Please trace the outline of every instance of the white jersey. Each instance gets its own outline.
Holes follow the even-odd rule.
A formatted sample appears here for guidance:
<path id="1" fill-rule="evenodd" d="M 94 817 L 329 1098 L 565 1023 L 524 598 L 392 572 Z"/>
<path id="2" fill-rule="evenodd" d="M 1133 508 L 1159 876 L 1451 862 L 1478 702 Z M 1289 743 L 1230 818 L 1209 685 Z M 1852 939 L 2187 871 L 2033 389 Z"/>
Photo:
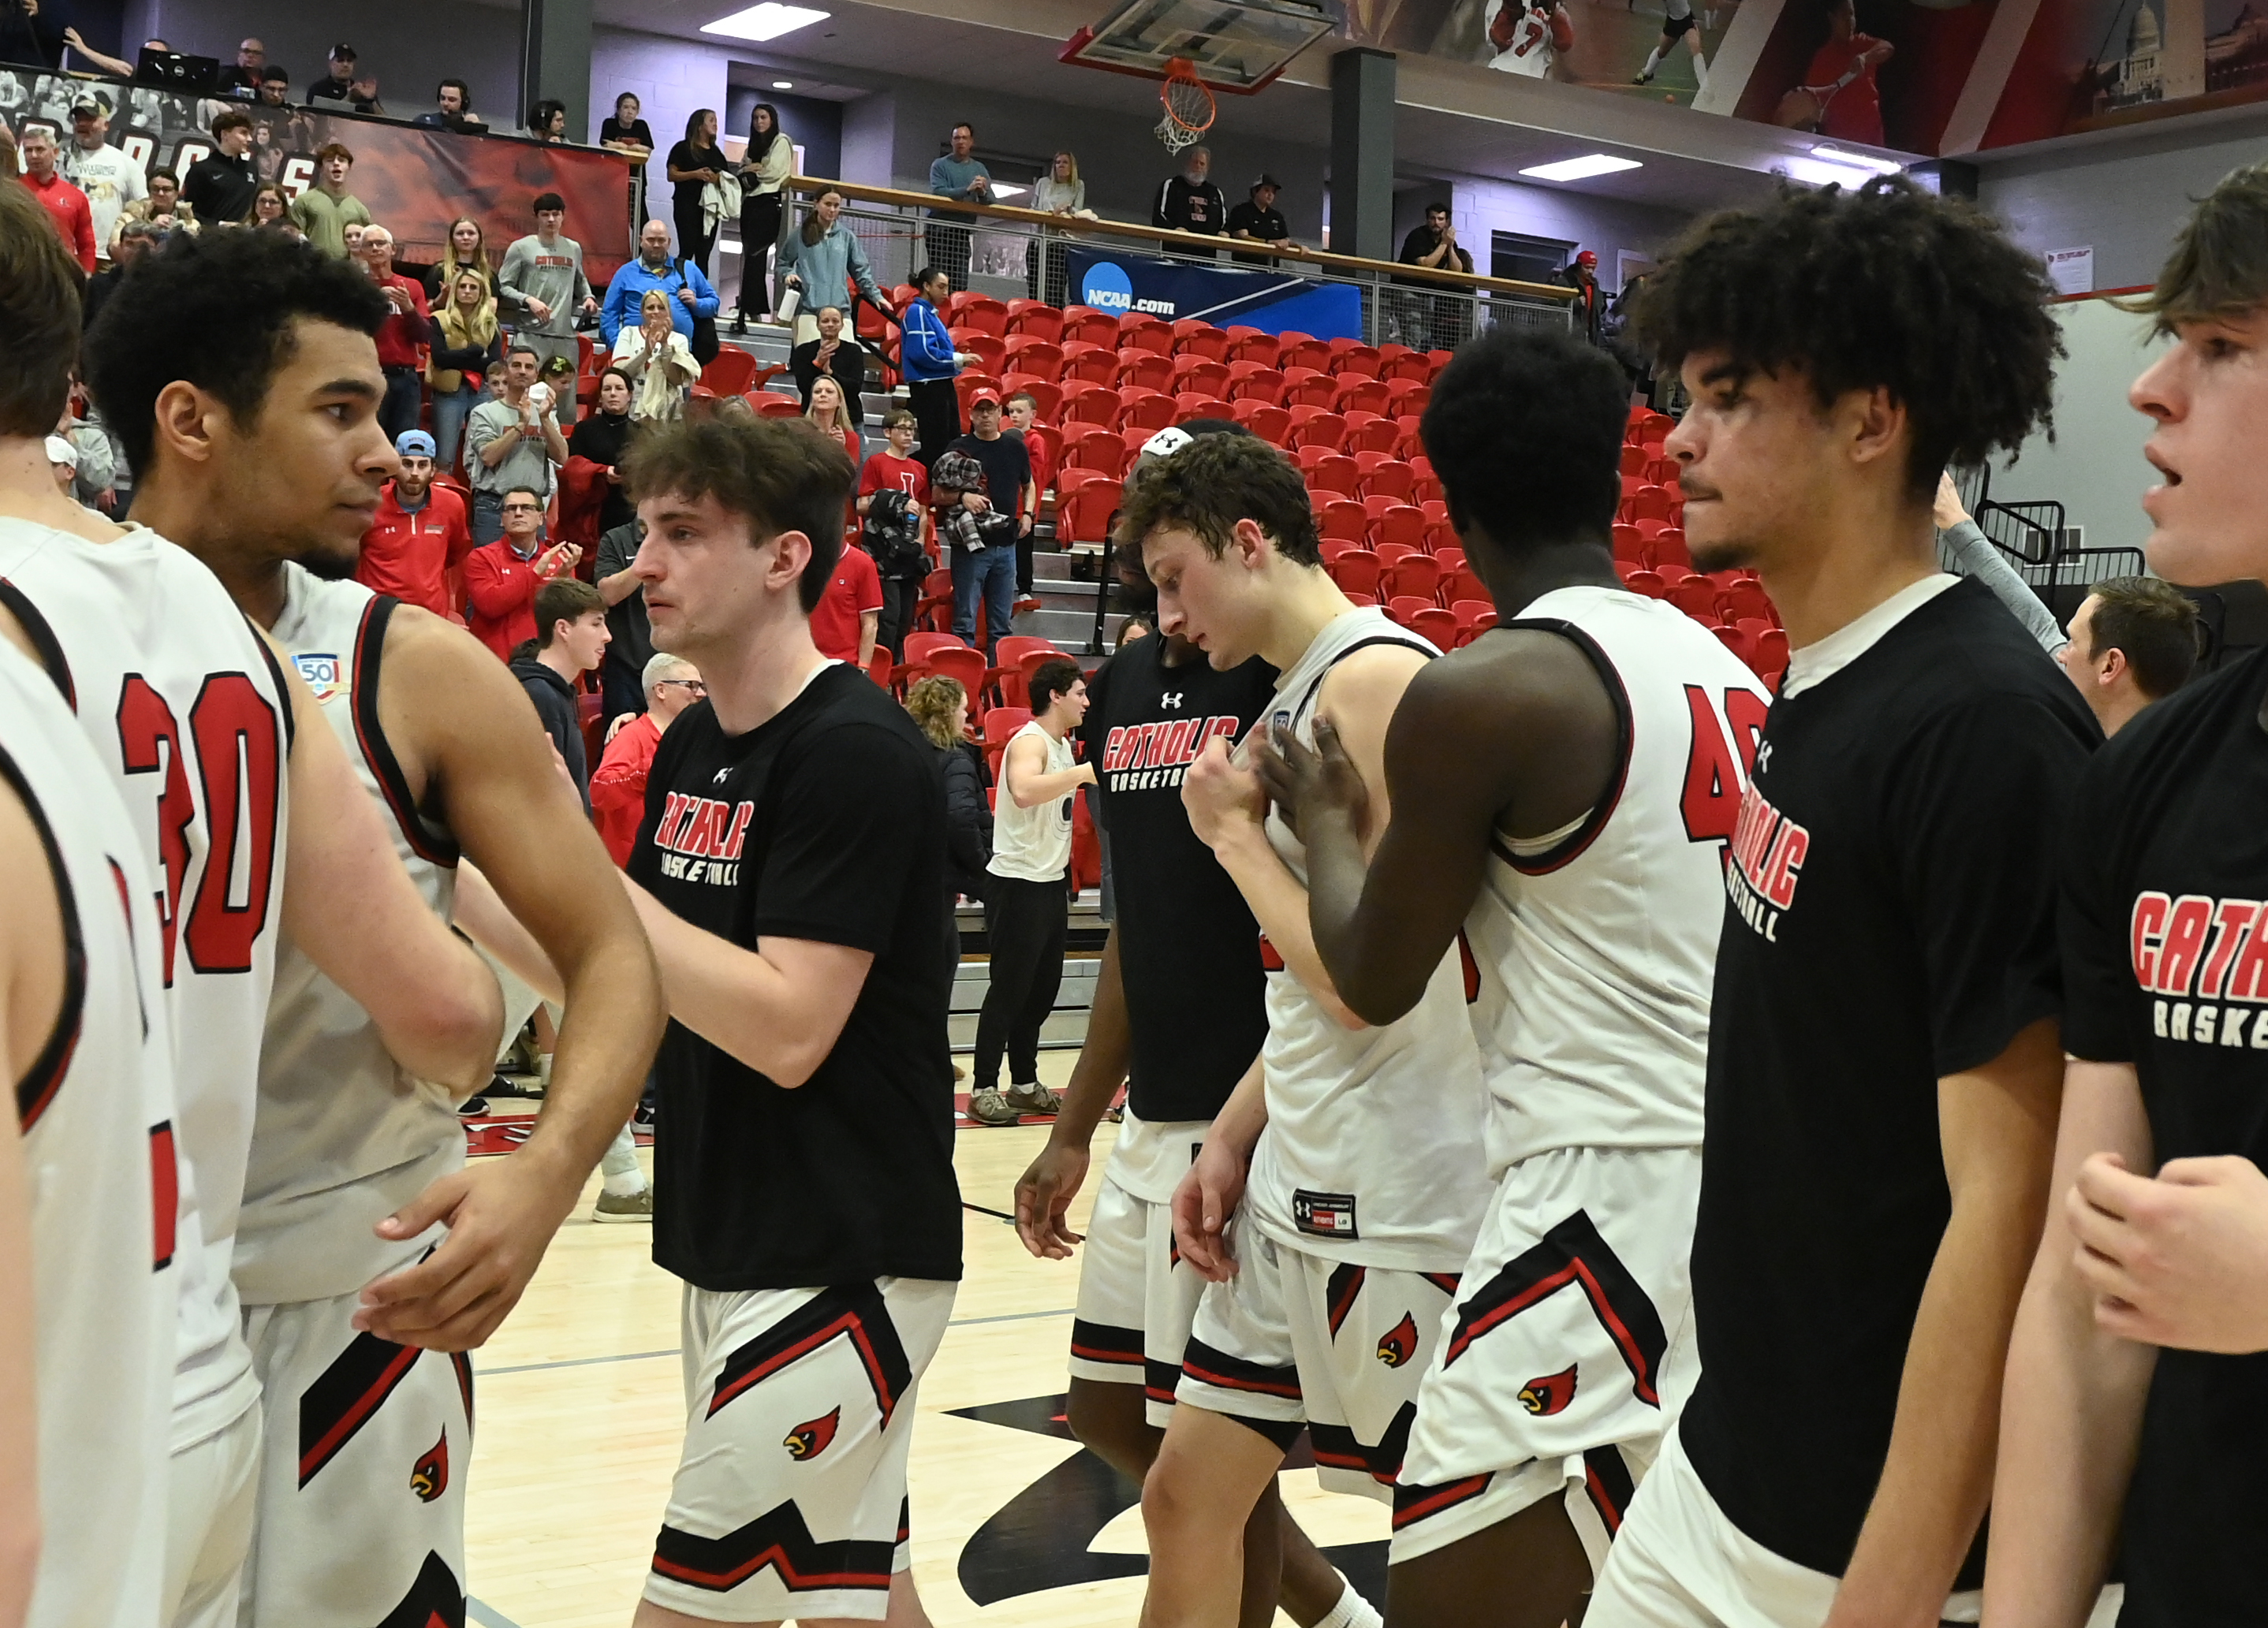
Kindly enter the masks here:
<path id="1" fill-rule="evenodd" d="M 373 1225 L 465 1162 L 466 1140 L 452 1096 L 400 1070 L 366 1012 L 289 943 L 281 956 L 261 1060 L 252 1157 L 237 1236 L 236 1283 L 247 1305 L 309 1302 L 353 1293 L 401 1261 L 405 1245 L 377 1237 Z M 286 606 L 271 630 L 307 682 L 370 794 L 387 812 L 395 850 L 424 900 L 446 920 L 453 910 L 457 852 L 453 837 L 418 812 L 379 722 L 378 696 L 386 628 L 399 603 L 350 581 L 324 581 L 288 565 Z"/>
<path id="2" fill-rule="evenodd" d="M 170 1038 L 160 989 L 158 935 L 139 836 L 98 759 L 46 675 L 0 642 L 0 781 L 22 802 L 45 847 L 70 957 L 58 1021 L 29 1071 L 13 1083 L 31 1208 L 39 1504 L 43 1530 L 28 1619 L 34 1628 L 153 1628 L 159 1609 L 176 1299 Z"/>
<path id="3" fill-rule="evenodd" d="M 1307 1253 L 1379 1268 L 1454 1272 L 1463 1265 L 1490 1195 L 1482 1155 L 1483 1095 L 1458 953 L 1447 952 L 1416 1008 L 1386 1027 L 1349 1030 L 1336 1020 L 1270 950 L 1266 954 L 1268 1034 L 1262 1051 L 1270 1121 L 1256 1149 L 1245 1203 L 1262 1231 Z M 1381 610 L 1366 607 L 1342 615 L 1320 632 L 1299 661 L 1279 677 L 1271 718 L 1290 723 L 1300 739 L 1311 744 L 1318 693 L 1329 670 L 1352 651 L 1391 642 L 1437 656 L 1436 647 L 1394 625 Z M 1265 827 L 1272 847 L 1305 885 L 1304 847 L 1272 809 Z"/>
<path id="4" fill-rule="evenodd" d="M 1487 64 L 1491 70 L 1528 77 L 1550 77 L 1557 57 L 1545 13 L 1529 10 L 1524 0 L 1497 0 L 1489 11 L 1489 25 L 1491 45 L 1498 37 L 1508 37 L 1511 42 L 1498 49 Z"/>
<path id="5" fill-rule="evenodd" d="M 280 666 L 217 578 L 196 559 L 144 527 L 105 544 L 19 520 L 0 521 L 0 599 L 24 621 L 124 799 L 142 843 L 158 908 L 160 956 L 171 1018 L 181 1187 L 179 1371 L 175 1392 L 175 1446 L 188 1447 L 234 1421 L 258 1397 L 227 1271 L 252 1127 L 254 1081 L 280 928 L 291 715 Z"/>
<path id="6" fill-rule="evenodd" d="M 1072 838 L 1072 803 L 1076 791 L 1028 808 L 1020 807 L 1006 793 L 1005 773 L 995 817 L 993 854 L 987 869 L 1002 877 L 1042 883 L 1063 880 L 1068 869 Z M 1036 721 L 1027 722 L 1009 742 L 1007 751 L 1013 752 L 1018 742 L 1028 737 L 1037 738 L 1044 751 L 1044 774 L 1060 774 L 1074 767 L 1075 755 L 1069 738 L 1055 739 Z"/>
<path id="7" fill-rule="evenodd" d="M 1609 799 L 1566 830 L 1516 847 L 1498 833 L 1464 931 L 1480 976 L 1471 1016 L 1491 1095 L 1487 1150 L 1492 1174 L 1536 1154 L 1564 1148 L 1697 1147 L 1702 1142 L 1704 1083 L 1715 957 L 1724 913 L 1722 854 L 1771 699 L 1763 684 L 1707 630 L 1671 605 L 1616 589 L 1562 588 L 1538 598 L 1506 626 L 1542 627 L 1570 637 L 1593 662 L 1614 697 L 1622 730 L 1620 778 Z"/>

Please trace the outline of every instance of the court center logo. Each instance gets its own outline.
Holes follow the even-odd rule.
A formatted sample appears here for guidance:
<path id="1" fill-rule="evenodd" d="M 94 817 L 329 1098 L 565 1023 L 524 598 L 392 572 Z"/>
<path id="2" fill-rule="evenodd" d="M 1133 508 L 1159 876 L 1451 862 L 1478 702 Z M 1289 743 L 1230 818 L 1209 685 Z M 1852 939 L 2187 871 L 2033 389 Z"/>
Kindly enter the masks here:
<path id="1" fill-rule="evenodd" d="M 1098 310 L 1123 313 L 1131 311 L 1133 304 L 1132 282 L 1128 274 L 1122 267 L 1104 260 L 1093 265 L 1087 269 L 1082 281 L 1080 298 L 1084 303 Z"/>

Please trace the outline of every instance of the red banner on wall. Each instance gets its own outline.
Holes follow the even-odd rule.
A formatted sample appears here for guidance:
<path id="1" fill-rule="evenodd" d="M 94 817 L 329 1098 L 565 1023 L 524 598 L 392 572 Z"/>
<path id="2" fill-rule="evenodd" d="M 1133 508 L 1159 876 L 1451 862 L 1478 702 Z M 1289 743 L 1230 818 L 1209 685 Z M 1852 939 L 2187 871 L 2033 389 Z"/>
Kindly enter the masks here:
<path id="1" fill-rule="evenodd" d="M 584 246 L 587 275 L 603 282 L 631 256 L 628 159 L 603 150 L 541 143 L 518 137 L 468 136 L 386 120 L 188 95 L 113 81 L 81 79 L 30 69 L 0 68 L 0 122 L 18 135 L 28 125 L 46 125 L 66 144 L 71 140 L 70 107 L 90 95 L 110 114 L 109 141 L 149 170 L 180 173 L 213 150 L 210 124 L 223 110 L 239 109 L 254 120 L 254 156 L 261 180 L 279 181 L 295 197 L 314 183 L 314 151 L 335 140 L 355 154 L 348 188 L 394 237 L 400 260 L 423 264 L 438 260 L 452 220 L 467 215 L 481 222 L 491 255 L 498 260 L 508 243 L 534 231 L 532 200 L 541 192 L 558 192 L 567 206 L 566 234 Z"/>

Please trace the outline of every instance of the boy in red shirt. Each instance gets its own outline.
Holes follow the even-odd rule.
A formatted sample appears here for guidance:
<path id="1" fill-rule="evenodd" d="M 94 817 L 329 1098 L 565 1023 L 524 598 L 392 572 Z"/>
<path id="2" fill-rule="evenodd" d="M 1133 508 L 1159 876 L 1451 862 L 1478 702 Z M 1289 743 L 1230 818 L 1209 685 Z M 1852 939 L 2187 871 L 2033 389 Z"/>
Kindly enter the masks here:
<path id="1" fill-rule="evenodd" d="M 927 469 L 909 454 L 917 433 L 917 422 L 913 413 L 902 408 L 891 411 L 884 420 L 888 451 L 870 454 L 862 466 L 855 505 L 860 517 L 869 514 L 874 493 L 885 490 L 902 491 L 924 518 L 924 538 L 928 534 L 929 485 Z M 911 565 L 881 575 L 883 599 L 878 639 L 900 660 L 918 604 L 924 580 L 932 566 L 926 555 L 919 566 Z"/>
<path id="2" fill-rule="evenodd" d="M 436 443 L 426 431 L 412 429 L 395 439 L 401 470 L 386 488 L 370 530 L 365 533 L 354 578 L 364 585 L 456 621 L 460 621 L 447 589 L 445 573 L 460 568 L 474 546 L 463 500 L 453 490 L 434 485 Z"/>
<path id="3" fill-rule="evenodd" d="M 533 605 L 537 589 L 554 577 L 571 572 L 582 555 L 579 548 L 565 542 L 538 552 L 544 502 L 533 489 L 522 486 L 503 494 L 501 517 L 504 534 L 496 542 L 476 548 L 464 557 L 463 576 L 470 605 L 469 631 L 506 663 L 518 645 L 537 636 Z"/>
<path id="4" fill-rule="evenodd" d="M 1026 445 L 1035 492 L 1043 495 L 1050 488 L 1057 450 L 1053 433 L 1036 425 L 1038 401 L 1030 392 L 1020 391 L 1007 398 L 1006 429 L 1020 436 Z M 1034 596 L 1033 539 L 1028 532 L 1020 539 L 1018 553 L 1018 612 L 1038 608 L 1040 602 Z"/>
<path id="5" fill-rule="evenodd" d="M 845 547 L 818 605 L 809 618 L 812 640 L 821 655 L 832 659 L 854 662 L 864 669 L 872 659 L 877 642 L 884 595 L 873 560 L 860 548 Z"/>

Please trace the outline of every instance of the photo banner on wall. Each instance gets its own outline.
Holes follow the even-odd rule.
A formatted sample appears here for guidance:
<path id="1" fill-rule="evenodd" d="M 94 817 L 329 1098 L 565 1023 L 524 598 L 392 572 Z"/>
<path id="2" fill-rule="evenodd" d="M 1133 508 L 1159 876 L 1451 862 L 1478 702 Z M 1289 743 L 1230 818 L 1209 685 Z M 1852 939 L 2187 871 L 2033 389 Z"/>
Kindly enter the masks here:
<path id="1" fill-rule="evenodd" d="M 1321 338 L 1363 338 L 1360 290 L 1350 284 L 1321 282 L 1263 268 L 1199 264 L 1074 246 L 1064 251 L 1071 298 L 1116 317 L 1136 312 L 1155 315 L 1168 322 L 1196 318 L 1219 326 L 1243 326 L 1274 334 L 1293 329 Z"/>
<path id="2" fill-rule="evenodd" d="M 315 183 L 315 151 L 335 141 L 355 155 L 347 187 L 395 237 L 399 260 L 414 265 L 438 260 L 452 220 L 468 215 L 481 223 L 492 257 L 534 229 L 531 202 L 541 192 L 558 192 L 567 207 L 566 234 L 583 245 L 589 277 L 602 282 L 630 258 L 627 160 L 610 152 L 504 136 L 472 136 L 392 121 L 193 95 L 116 82 L 71 77 L 33 69 L 0 68 L 0 124 L 18 136 L 27 126 L 46 126 L 66 146 L 72 141 L 70 107 L 90 98 L 105 109 L 111 123 L 107 140 L 149 172 L 162 170 L 180 175 L 214 149 L 210 125 L 224 111 L 240 110 L 253 119 L 253 158 L 261 180 L 278 181 L 294 199 Z"/>

